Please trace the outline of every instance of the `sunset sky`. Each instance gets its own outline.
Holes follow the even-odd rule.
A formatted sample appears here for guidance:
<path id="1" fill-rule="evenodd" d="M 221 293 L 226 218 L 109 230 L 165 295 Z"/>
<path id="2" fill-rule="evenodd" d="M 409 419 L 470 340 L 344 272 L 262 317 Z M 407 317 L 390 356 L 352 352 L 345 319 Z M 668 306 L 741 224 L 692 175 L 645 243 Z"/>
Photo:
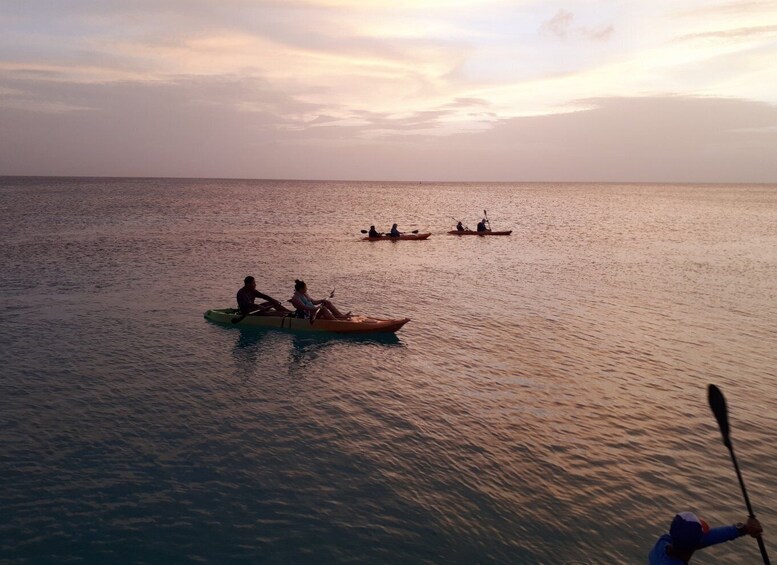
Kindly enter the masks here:
<path id="1" fill-rule="evenodd" d="M 0 0 L 0 175 L 94 175 L 383 180 L 777 182 L 777 2 L 694 0 L 609 1 L 447 0 Z"/>

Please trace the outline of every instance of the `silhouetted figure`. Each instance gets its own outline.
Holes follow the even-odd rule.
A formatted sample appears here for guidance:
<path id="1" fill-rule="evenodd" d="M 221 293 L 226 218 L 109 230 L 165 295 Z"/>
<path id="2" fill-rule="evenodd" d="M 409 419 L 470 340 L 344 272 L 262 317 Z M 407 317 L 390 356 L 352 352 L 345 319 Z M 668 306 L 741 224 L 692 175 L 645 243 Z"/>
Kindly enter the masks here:
<path id="1" fill-rule="evenodd" d="M 748 518 L 746 523 L 739 523 L 735 525 L 717 527 L 712 529 L 702 520 L 690 512 L 682 512 L 675 516 L 670 526 L 669 533 L 660 537 L 649 554 L 649 565 L 687 565 L 696 550 L 732 540 L 747 535 L 754 537 L 761 536 L 762 528 L 757 518 Z"/>
<path id="2" fill-rule="evenodd" d="M 253 276 L 247 276 L 244 280 L 244 287 L 238 290 L 236 297 L 240 312 L 245 315 L 251 313 L 260 315 L 265 314 L 273 314 L 268 310 L 275 310 L 276 313 L 288 313 L 291 311 L 286 308 L 277 300 L 256 290 L 256 283 Z M 255 298 L 259 298 L 266 301 L 260 304 L 254 303 Z"/>

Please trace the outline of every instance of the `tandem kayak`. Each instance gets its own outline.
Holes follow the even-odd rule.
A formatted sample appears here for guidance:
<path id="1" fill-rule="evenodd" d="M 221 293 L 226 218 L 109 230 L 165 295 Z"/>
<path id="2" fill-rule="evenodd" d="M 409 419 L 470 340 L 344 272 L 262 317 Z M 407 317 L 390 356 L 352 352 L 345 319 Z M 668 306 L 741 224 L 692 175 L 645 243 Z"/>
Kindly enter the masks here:
<path id="1" fill-rule="evenodd" d="M 337 320 L 317 319 L 312 323 L 308 320 L 290 316 L 250 315 L 241 318 L 239 311 L 233 308 L 225 308 L 223 309 L 212 309 L 205 312 L 204 316 L 207 320 L 217 323 L 242 328 L 261 328 L 313 332 L 356 333 L 383 332 L 396 332 L 411 319 L 408 318 L 398 319 L 381 319 L 357 315 L 345 320 Z"/>
<path id="2" fill-rule="evenodd" d="M 365 237 L 361 240 L 368 241 L 377 241 L 386 240 L 390 241 L 405 240 L 424 240 L 428 238 L 432 233 L 420 233 L 418 234 L 403 234 L 397 237 L 395 236 L 386 235 L 378 237 Z"/>
<path id="3" fill-rule="evenodd" d="M 447 233 L 453 235 L 467 235 L 490 236 L 509 236 L 512 232 L 512 230 L 506 231 L 489 231 L 481 232 L 470 230 L 460 231 L 456 230 L 452 230 Z"/>

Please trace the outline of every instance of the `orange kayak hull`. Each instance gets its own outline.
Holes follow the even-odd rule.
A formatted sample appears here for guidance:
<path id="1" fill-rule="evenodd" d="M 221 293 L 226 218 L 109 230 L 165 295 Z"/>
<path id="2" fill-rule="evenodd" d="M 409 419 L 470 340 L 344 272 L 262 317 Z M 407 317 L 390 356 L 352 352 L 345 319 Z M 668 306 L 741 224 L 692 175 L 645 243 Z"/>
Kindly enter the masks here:
<path id="1" fill-rule="evenodd" d="M 387 241 L 410 240 L 425 240 L 430 237 L 431 233 L 424 233 L 420 234 L 404 234 L 398 237 L 385 236 L 377 237 L 365 237 L 361 240 L 368 241 Z"/>
<path id="2" fill-rule="evenodd" d="M 506 231 L 489 231 L 481 232 L 470 230 L 460 231 L 456 230 L 448 231 L 448 234 L 453 235 L 460 235 L 458 236 L 466 235 L 489 236 L 509 236 L 512 232 L 512 230 Z"/>
<path id="3" fill-rule="evenodd" d="M 241 317 L 238 311 L 232 308 L 212 309 L 205 312 L 204 316 L 208 321 L 239 328 L 261 328 L 308 332 L 353 333 L 394 333 L 411 320 L 407 318 L 397 319 L 385 319 L 356 315 L 347 320 L 334 320 L 318 319 L 312 323 L 308 320 L 288 316 L 252 315 Z"/>

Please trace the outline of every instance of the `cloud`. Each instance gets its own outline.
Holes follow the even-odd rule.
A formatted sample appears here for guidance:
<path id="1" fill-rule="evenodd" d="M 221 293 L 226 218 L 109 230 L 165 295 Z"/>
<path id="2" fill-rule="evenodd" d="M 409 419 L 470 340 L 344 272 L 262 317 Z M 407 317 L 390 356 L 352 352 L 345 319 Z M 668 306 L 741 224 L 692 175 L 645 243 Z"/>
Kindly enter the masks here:
<path id="1" fill-rule="evenodd" d="M 761 14 L 765 12 L 774 12 L 775 7 L 774 2 L 770 0 L 754 1 L 747 2 L 747 1 L 738 0 L 733 2 L 714 4 L 709 4 L 691 9 L 678 11 L 677 15 L 681 17 L 696 19 L 701 18 L 706 18 L 710 16 L 721 16 L 728 17 L 755 14 Z"/>
<path id="2" fill-rule="evenodd" d="M 614 32 L 614 25 L 601 26 L 603 27 L 588 29 L 590 28 L 581 28 L 580 33 L 585 37 L 592 40 L 597 41 L 605 41 L 609 40 Z"/>
<path id="3" fill-rule="evenodd" d="M 777 153 L 777 133 L 772 129 L 777 123 L 777 106 L 743 100 L 693 97 L 645 97 L 641 98 L 604 98 L 577 101 L 592 109 L 564 114 L 504 120 L 487 132 L 464 136 L 458 141 L 451 139 L 451 143 L 474 147 L 490 154 L 491 171 L 495 179 L 518 178 L 519 171 L 532 180 L 662 181 L 713 182 L 735 182 L 739 180 L 770 182 L 777 180 L 777 165 L 771 156 Z"/>
<path id="4" fill-rule="evenodd" d="M 403 180 L 600 181 L 777 182 L 777 106 L 747 100 L 688 97 L 596 98 L 574 101 L 574 106 L 589 109 L 561 114 L 494 120 L 477 132 L 447 134 L 440 124 L 469 104 L 482 108 L 477 100 L 453 102 L 453 106 L 398 115 L 382 111 L 350 111 L 345 118 L 327 113 L 325 107 L 301 101 L 265 82 L 237 77 L 180 77 L 175 82 L 134 84 L 63 84 L 19 78 L 3 96 L 21 92 L 42 102 L 57 101 L 90 109 L 44 113 L 6 104 L 0 105 L 0 122 L 9 134 L 0 137 L 0 174 L 100 175 Z M 248 110 L 242 102 L 249 97 L 255 102 Z"/>
<path id="5" fill-rule="evenodd" d="M 568 11 L 561 9 L 550 19 L 543 22 L 540 27 L 541 33 L 549 34 L 561 39 L 565 39 L 570 36 L 596 41 L 605 41 L 609 40 L 615 30 L 613 24 L 593 27 L 580 26 L 574 27 L 572 26 L 575 15 Z"/>
<path id="6" fill-rule="evenodd" d="M 574 16 L 571 12 L 561 9 L 550 19 L 542 23 L 540 30 L 551 34 L 563 39 L 566 38 L 570 29 Z"/>
<path id="7" fill-rule="evenodd" d="M 678 38 L 677 41 L 687 41 L 701 39 L 747 39 L 751 40 L 759 36 L 770 38 L 774 36 L 777 37 L 777 25 L 772 25 L 768 26 L 761 26 L 743 27 L 702 32 L 684 35 Z"/>
<path id="8" fill-rule="evenodd" d="M 442 108 L 461 108 L 484 107 L 490 106 L 490 102 L 486 100 L 481 98 L 467 97 L 459 97 L 454 100 L 450 102 L 443 105 Z"/>

